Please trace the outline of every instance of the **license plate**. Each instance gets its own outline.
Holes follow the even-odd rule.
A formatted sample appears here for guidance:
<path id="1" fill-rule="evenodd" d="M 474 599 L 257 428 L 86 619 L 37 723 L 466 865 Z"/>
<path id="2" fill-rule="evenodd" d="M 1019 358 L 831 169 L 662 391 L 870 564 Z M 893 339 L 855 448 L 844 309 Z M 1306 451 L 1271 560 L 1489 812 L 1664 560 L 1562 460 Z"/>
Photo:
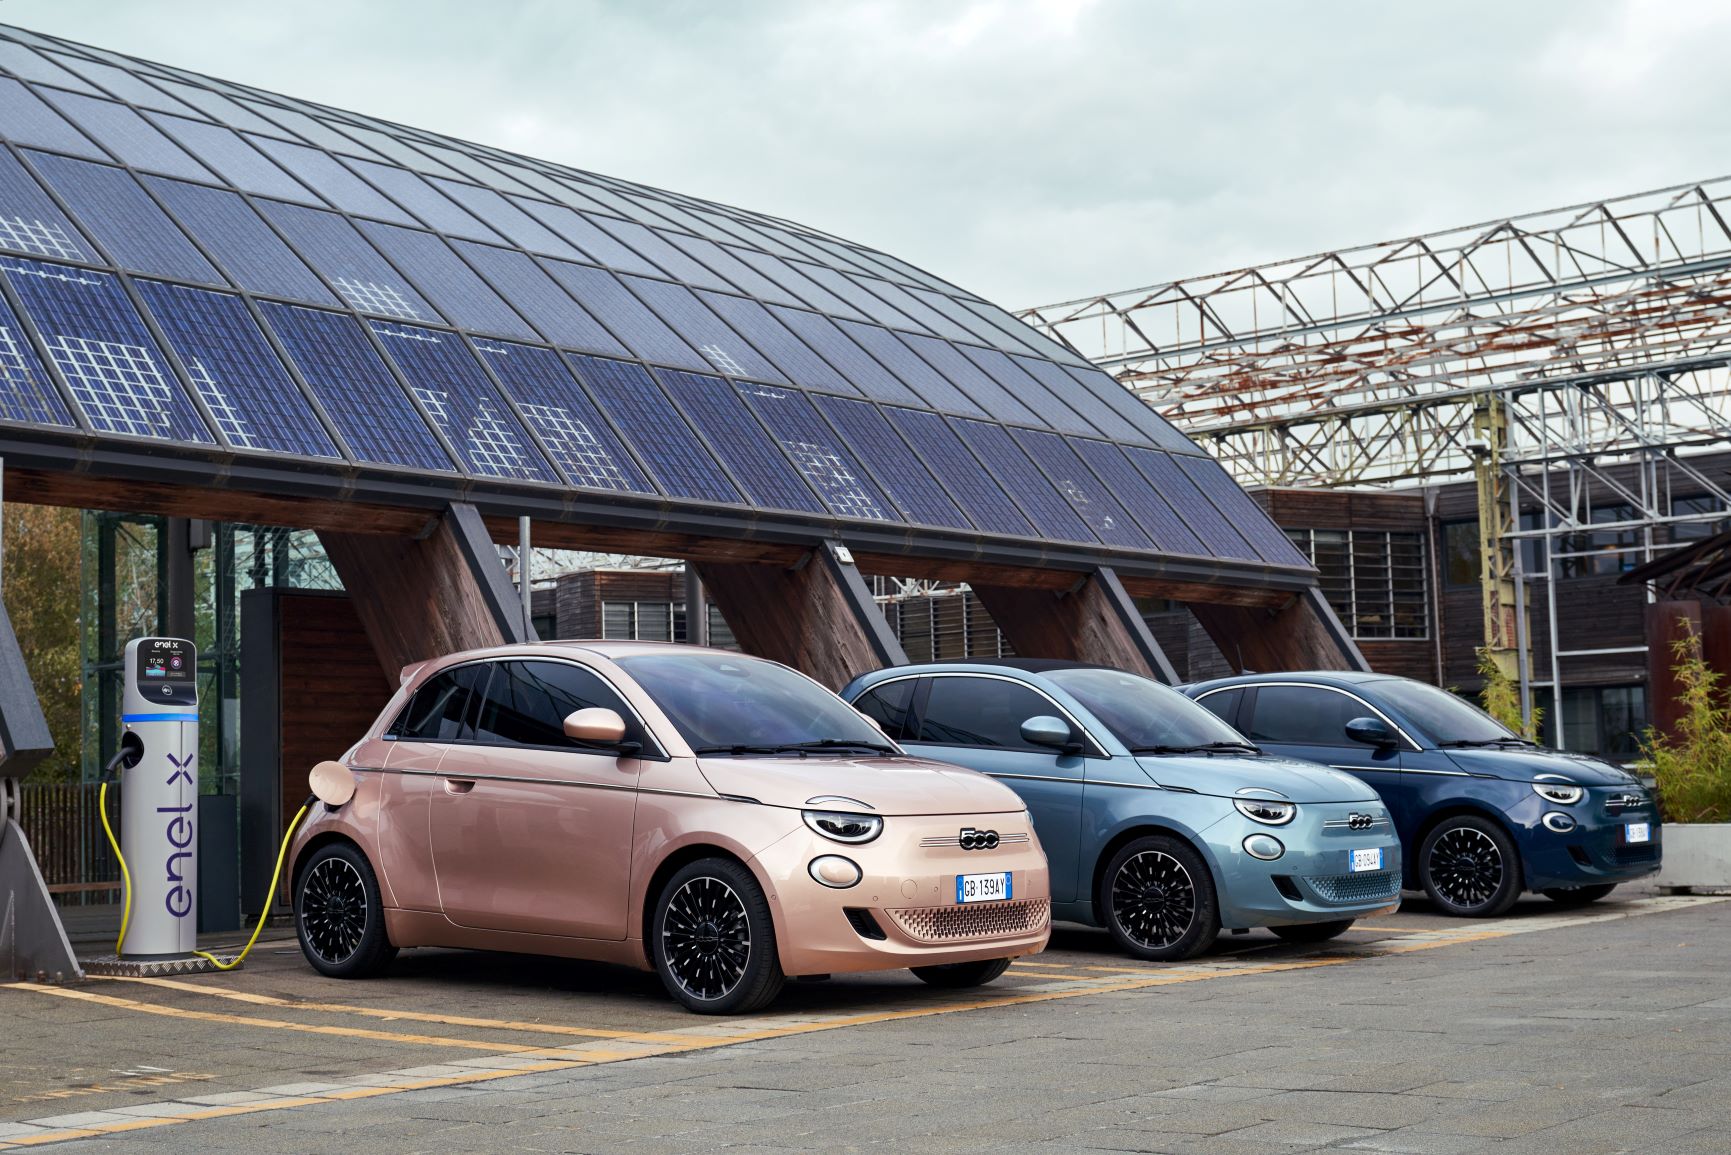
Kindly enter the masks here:
<path id="1" fill-rule="evenodd" d="M 1629 823 L 1625 825 L 1626 837 L 1626 842 L 1632 844 L 1649 842 L 1651 838 L 1651 828 L 1649 823 Z"/>
<path id="2" fill-rule="evenodd" d="M 1012 893 L 1012 875 L 1008 872 L 997 873 L 956 875 L 956 903 L 964 903 L 1009 900 Z"/>
<path id="3" fill-rule="evenodd" d="M 1350 872 L 1355 873 L 1381 870 L 1383 865 L 1382 847 L 1365 849 L 1355 849 L 1350 852 Z"/>

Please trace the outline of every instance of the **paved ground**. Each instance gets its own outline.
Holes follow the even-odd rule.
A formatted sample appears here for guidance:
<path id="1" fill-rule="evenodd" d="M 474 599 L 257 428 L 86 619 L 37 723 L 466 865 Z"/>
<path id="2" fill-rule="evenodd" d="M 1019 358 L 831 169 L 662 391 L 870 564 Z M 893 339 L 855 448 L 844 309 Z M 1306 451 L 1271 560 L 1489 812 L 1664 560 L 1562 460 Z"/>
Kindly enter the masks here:
<path id="1" fill-rule="evenodd" d="M 1232 1155 L 1335 1149 L 1424 1153 L 1731 1152 L 1731 902 L 1644 895 L 1573 913 L 1533 899 L 1493 924 L 1436 919 L 1419 903 L 1324 948 L 1292 948 L 1261 934 L 1235 939 L 1191 966 L 1142 966 L 1115 955 L 1101 935 L 1072 929 L 988 990 L 954 996 L 894 974 L 795 987 L 766 1015 L 736 1020 L 697 1019 L 673 1009 L 650 977 L 562 962 L 429 951 L 404 955 L 390 979 L 356 985 L 318 979 L 285 943 L 260 948 L 243 972 L 166 984 L 107 980 L 68 990 L 0 988 L 0 1142 L 143 1153 L 192 1149 L 276 1152 L 463 1150 L 580 1151 L 816 1150 L 892 1146 L 898 1150 L 1090 1149 Z"/>

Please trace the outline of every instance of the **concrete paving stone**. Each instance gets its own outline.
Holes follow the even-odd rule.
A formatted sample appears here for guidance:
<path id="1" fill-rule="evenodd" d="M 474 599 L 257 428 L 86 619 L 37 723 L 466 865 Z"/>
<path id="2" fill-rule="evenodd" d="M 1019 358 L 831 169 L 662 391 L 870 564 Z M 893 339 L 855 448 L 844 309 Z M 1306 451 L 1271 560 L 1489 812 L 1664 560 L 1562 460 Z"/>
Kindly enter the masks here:
<path id="1" fill-rule="evenodd" d="M 1337 1144 L 1341 1149 L 1391 1153 L 1391 1155 L 1470 1155 L 1491 1150 L 1503 1141 L 1493 1138 L 1420 1132 L 1407 1128 L 1402 1128 L 1356 1139 Z"/>
<path id="2" fill-rule="evenodd" d="M 1271 1097 L 1279 1092 L 1268 1088 L 1232 1085 L 1220 1083 L 1197 1083 L 1149 1092 L 1147 1098 L 1160 1098 L 1193 1099 L 1215 1102 L 1238 1102 L 1255 1099 Z"/>
<path id="3" fill-rule="evenodd" d="M 0 1122 L 0 1141 L 19 1139 L 41 1134 L 46 1128 L 24 1123 L 10 1122 Z"/>
<path id="4" fill-rule="evenodd" d="M 1432 1116 L 1441 1108 L 1455 1105 L 1417 1095 L 1321 1091 L 1291 1091 L 1260 1101 L 1258 1105 L 1272 1116 L 1281 1116 L 1315 1122 L 1380 1129 L 1392 1129 L 1411 1124 Z"/>
<path id="5" fill-rule="evenodd" d="M 1454 1108 L 1412 1124 L 1411 1128 L 1416 1131 L 1495 1138 L 1514 1138 L 1569 1122 L 1587 1113 L 1578 1107 L 1528 1098 L 1493 1104 L 1484 1104 Z"/>
<path id="6" fill-rule="evenodd" d="M 1230 1132 L 1235 1139 L 1252 1142 L 1266 1142 L 1304 1147 L 1317 1147 L 1340 1143 L 1344 1141 L 1384 1133 L 1375 1129 L 1358 1127 L 1350 1127 L 1293 1120 L 1272 1120 Z"/>
<path id="7" fill-rule="evenodd" d="M 29 1118 L 26 1122 L 48 1130 L 81 1128 L 105 1124 L 132 1122 L 134 1117 L 111 1111 L 85 1111 Z"/>

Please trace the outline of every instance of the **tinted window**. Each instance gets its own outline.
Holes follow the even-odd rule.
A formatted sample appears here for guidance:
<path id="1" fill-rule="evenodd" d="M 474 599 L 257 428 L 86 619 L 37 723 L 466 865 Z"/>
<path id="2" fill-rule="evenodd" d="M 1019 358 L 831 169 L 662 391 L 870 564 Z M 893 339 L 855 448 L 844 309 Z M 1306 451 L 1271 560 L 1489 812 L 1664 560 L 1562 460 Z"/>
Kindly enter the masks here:
<path id="1" fill-rule="evenodd" d="M 1229 724 L 1236 724 L 1236 714 L 1244 692 L 1240 689 L 1231 689 L 1210 694 L 1198 700 L 1198 704 Z"/>
<path id="2" fill-rule="evenodd" d="M 656 653 L 624 658 L 618 663 L 656 703 L 697 753 L 727 751 L 735 747 L 763 748 L 824 741 L 886 747 L 885 737 L 839 697 L 801 674 L 778 664 L 742 656 L 695 651 L 688 653 Z"/>
<path id="3" fill-rule="evenodd" d="M 917 741 L 950 745 L 1016 748 L 1051 752 L 1047 749 L 1024 742 L 1019 732 L 1022 723 L 1036 716 L 1061 717 L 1059 711 L 1047 698 L 1020 684 L 998 679 L 970 677 L 938 677 L 931 679 L 931 686 Z"/>
<path id="4" fill-rule="evenodd" d="M 917 680 L 912 678 L 904 678 L 867 691 L 854 701 L 855 707 L 878 722 L 888 736 L 897 740 L 910 739 L 907 732 L 908 716 Z"/>
<path id="5" fill-rule="evenodd" d="M 1185 696 L 1148 678 L 1124 672 L 1091 668 L 1053 670 L 1047 677 L 1074 697 L 1133 752 L 1160 747 L 1184 747 L 1220 743 L 1239 743 L 1244 740 L 1235 730 Z"/>
<path id="6" fill-rule="evenodd" d="M 1352 698 L 1332 690 L 1310 687 L 1286 686 L 1262 686 L 1258 689 L 1248 733 L 1254 740 L 1295 744 L 1343 746 L 1354 744 L 1345 734 L 1345 724 L 1353 718 L 1371 716 L 1373 712 Z"/>
<path id="7" fill-rule="evenodd" d="M 576 710 L 593 707 L 613 709 L 626 720 L 625 740 L 652 747 L 641 725 L 618 695 L 597 674 L 570 663 L 549 661 L 499 662 L 482 700 L 474 736 L 477 742 L 498 745 L 592 748 L 564 736 L 563 719 Z"/>
<path id="8" fill-rule="evenodd" d="M 1515 735 L 1482 711 L 1454 694 L 1426 684 L 1402 679 L 1376 683 L 1377 693 L 1404 716 L 1412 725 L 1428 733 L 1433 740 L 1442 744 L 1453 742 L 1495 742 L 1513 739 Z"/>
<path id="9" fill-rule="evenodd" d="M 440 673 L 422 685 L 414 694 L 409 705 L 399 717 L 389 732 L 403 740 L 446 741 L 457 739 L 461 735 L 471 691 L 482 682 L 489 671 L 485 664 L 471 664 Z"/>

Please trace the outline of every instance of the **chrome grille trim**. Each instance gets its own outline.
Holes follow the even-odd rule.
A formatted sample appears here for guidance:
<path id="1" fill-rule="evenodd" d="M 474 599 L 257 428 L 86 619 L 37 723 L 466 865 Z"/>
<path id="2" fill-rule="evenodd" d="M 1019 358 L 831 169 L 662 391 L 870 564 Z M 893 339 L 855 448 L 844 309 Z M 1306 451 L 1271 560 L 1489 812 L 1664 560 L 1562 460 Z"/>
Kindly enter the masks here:
<path id="1" fill-rule="evenodd" d="M 1047 899 L 929 907 L 888 909 L 888 913 L 907 935 L 922 942 L 947 942 L 971 939 L 1017 936 L 1037 931 L 1049 924 L 1049 903 Z"/>
<path id="2" fill-rule="evenodd" d="M 960 835 L 955 836 L 929 836 L 921 839 L 919 845 L 924 848 L 953 847 L 960 847 Z M 1026 844 L 1031 840 L 1027 833 L 1010 833 L 999 835 L 999 845 Z"/>
<path id="3" fill-rule="evenodd" d="M 1322 824 L 1323 829 L 1343 829 L 1365 831 L 1371 831 L 1391 825 L 1388 818 L 1374 818 L 1368 823 L 1353 827 L 1349 818 L 1326 819 Z"/>

